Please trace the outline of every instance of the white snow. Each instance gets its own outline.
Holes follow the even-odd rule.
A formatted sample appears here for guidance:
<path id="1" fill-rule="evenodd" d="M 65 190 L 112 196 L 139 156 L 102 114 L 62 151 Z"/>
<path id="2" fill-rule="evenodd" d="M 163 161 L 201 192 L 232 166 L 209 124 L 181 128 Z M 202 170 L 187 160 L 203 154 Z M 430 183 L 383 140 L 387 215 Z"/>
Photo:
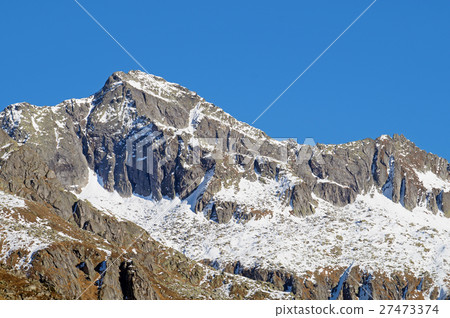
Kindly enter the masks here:
<path id="1" fill-rule="evenodd" d="M 414 170 L 419 179 L 427 190 L 431 192 L 434 188 L 445 191 L 450 191 L 450 181 L 446 181 L 438 177 L 437 175 L 430 171 L 422 172 L 416 169 Z"/>
<path id="2" fill-rule="evenodd" d="M 35 221 L 26 220 L 21 213 L 30 213 L 27 211 L 20 211 L 27 208 L 26 202 L 21 198 L 0 191 L 0 263 L 4 262 L 15 252 L 19 250 L 23 252 L 21 257 L 15 265 L 17 269 L 29 267 L 34 253 L 49 246 L 56 241 L 81 241 L 61 232 L 57 232 L 50 227 L 47 220 L 36 217 Z"/>
<path id="3" fill-rule="evenodd" d="M 270 183 L 259 185 L 241 180 L 242 191 L 236 192 L 232 188 L 219 191 L 218 198 L 268 207 L 264 202 L 270 199 L 273 215 L 243 223 L 232 221 L 226 224 L 218 224 L 205 218 L 202 213 L 196 214 L 191 210 L 192 198 L 182 201 L 178 198 L 171 200 L 164 199 L 158 202 L 135 196 L 123 198 L 116 193 L 109 193 L 99 185 L 95 175 L 91 172 L 90 182 L 80 195 L 100 209 L 106 209 L 113 215 L 133 222 L 147 230 L 156 239 L 165 245 L 175 248 L 195 260 L 209 259 L 217 261 L 220 266 L 239 260 L 243 266 L 282 267 L 301 275 L 307 271 L 327 267 L 347 267 L 353 263 L 369 271 L 391 272 L 401 270 L 408 270 L 418 275 L 428 272 L 441 287 L 450 271 L 450 219 L 431 213 L 424 209 L 418 208 L 411 212 L 390 200 L 375 190 L 366 195 L 359 195 L 355 203 L 339 208 L 319 199 L 319 204 L 314 215 L 302 218 L 292 216 L 289 212 L 290 208 L 285 206 L 273 195 L 277 185 Z"/>
<path id="4" fill-rule="evenodd" d="M 263 179 L 265 183 L 258 181 L 250 181 L 244 178 L 241 178 L 237 188 L 234 184 L 228 188 L 224 187 L 215 195 L 215 198 L 225 201 L 234 202 L 242 206 L 248 206 L 246 207 L 262 210 L 282 210 L 286 208 L 278 199 L 285 191 L 292 186 L 290 180 L 284 177 L 280 177 L 278 181 L 270 179 Z"/>
<path id="5" fill-rule="evenodd" d="M 1 159 L 6 161 L 10 157 L 11 153 L 12 152 L 5 152 L 0 158 Z"/>
<path id="6" fill-rule="evenodd" d="M 195 93 L 189 91 L 183 92 L 180 85 L 175 83 L 168 82 L 162 78 L 157 76 L 138 71 L 130 71 L 130 75 L 135 79 L 128 79 L 126 82 L 137 89 L 141 90 L 145 92 L 150 95 L 163 100 L 167 102 L 171 102 L 175 101 L 169 96 L 173 96 L 180 97 L 183 93 L 187 93 L 191 95 L 195 95 Z"/>
<path id="7" fill-rule="evenodd" d="M 7 108 L 5 109 L 6 115 L 7 117 L 8 115 L 10 119 L 13 124 L 13 127 L 17 127 L 20 125 L 22 117 L 22 110 L 18 110 L 17 107 L 20 104 L 14 104 L 16 105 L 11 105 L 15 107 Z"/>
<path id="8" fill-rule="evenodd" d="M 55 123 L 58 127 L 59 128 L 63 130 L 65 130 L 66 126 L 64 123 L 59 120 L 55 120 Z"/>
<path id="9" fill-rule="evenodd" d="M 58 128 L 54 127 L 54 131 L 56 144 L 56 148 L 59 149 L 60 147 L 60 141 L 64 138 L 59 135 Z"/>
<path id="10" fill-rule="evenodd" d="M 204 116 L 202 112 L 202 107 L 200 102 L 190 111 L 189 118 L 189 125 L 187 131 L 192 135 L 194 135 L 194 133 L 199 123 L 200 123 Z"/>
<path id="11" fill-rule="evenodd" d="M 32 115 L 30 116 L 32 125 L 36 133 L 39 133 L 40 131 L 40 129 L 38 125 L 35 120 L 35 117 Z"/>
<path id="12" fill-rule="evenodd" d="M 4 150 L 5 149 L 12 145 L 11 143 L 8 143 L 6 144 L 1 147 L 0 146 L 0 150 Z"/>
<path id="13" fill-rule="evenodd" d="M 203 194 L 212 178 L 214 174 L 214 169 L 211 169 L 206 173 L 204 178 L 201 181 L 199 185 L 195 191 L 193 191 L 191 195 L 186 200 L 188 205 L 192 207 L 193 211 L 194 210 L 197 199 Z"/>
<path id="14" fill-rule="evenodd" d="M 349 188 L 349 187 L 338 183 L 334 181 L 328 179 L 328 177 L 324 179 L 317 179 L 317 182 L 320 183 L 327 183 L 336 185 L 342 188 Z"/>
<path id="15" fill-rule="evenodd" d="M 8 149 L 8 148 L 13 145 L 10 143 L 8 143 L 0 147 L 0 159 L 5 161 L 8 160 L 13 151 L 10 149 Z"/>
<path id="16" fill-rule="evenodd" d="M 57 234 L 61 237 L 67 240 L 80 242 L 80 243 L 83 241 L 74 238 L 62 232 L 58 232 Z"/>
<path id="17" fill-rule="evenodd" d="M 0 208 L 12 208 L 10 209 L 17 208 L 23 208 L 26 206 L 25 201 L 21 198 L 8 194 L 7 194 L 2 191 L 0 191 Z"/>
<path id="18" fill-rule="evenodd" d="M 15 213 L 14 209 L 21 208 L 25 208 L 26 204 L 24 200 L 15 196 L 7 194 L 0 191 L 0 244 L 1 248 L 0 253 L 0 263 L 4 262 L 14 251 L 21 250 L 28 252 L 26 256 L 19 260 L 15 267 L 19 268 L 25 266 L 32 260 L 32 255 L 37 251 L 46 247 L 51 243 L 46 233 L 50 231 L 45 226 L 39 219 L 37 222 L 28 222 L 19 214 Z"/>
<path id="19" fill-rule="evenodd" d="M 112 252 L 109 250 L 103 248 L 97 247 L 97 249 L 102 251 L 105 252 L 108 258 L 111 256 Z"/>

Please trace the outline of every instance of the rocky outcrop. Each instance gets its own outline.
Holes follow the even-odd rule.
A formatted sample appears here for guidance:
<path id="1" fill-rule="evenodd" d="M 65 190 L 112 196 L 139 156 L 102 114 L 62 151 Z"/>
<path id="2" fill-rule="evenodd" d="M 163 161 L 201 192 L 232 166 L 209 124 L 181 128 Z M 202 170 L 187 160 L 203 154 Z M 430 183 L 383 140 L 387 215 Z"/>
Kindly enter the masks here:
<path id="1" fill-rule="evenodd" d="M 74 185 L 81 186 L 85 185 L 87 181 L 87 163 L 82 151 L 82 143 L 77 133 L 80 129 L 80 125 L 75 120 L 87 116 L 89 109 L 89 104 L 84 102 L 77 103 L 73 100 L 69 100 L 64 102 L 57 106 L 53 107 L 39 107 L 31 105 L 27 103 L 21 103 L 8 106 L 4 111 L 0 113 L 0 123 L 3 129 L 15 140 L 20 143 L 25 143 L 31 147 L 43 160 L 56 175 L 61 184 L 69 188 Z"/>
<path id="2" fill-rule="evenodd" d="M 153 299 L 233 298 L 239 296 L 224 293 L 213 278 L 215 274 L 213 268 L 207 268 L 192 261 L 176 251 L 167 248 L 154 241 L 143 229 L 130 222 L 122 222 L 94 208 L 86 201 L 76 200 L 74 195 L 64 190 L 58 180 L 33 150 L 24 145 L 18 146 L 8 137 L 0 131 L 0 136 L 5 144 L 11 144 L 14 149 L 6 148 L 10 151 L 8 160 L 0 162 L 2 166 L 0 173 L 0 191 L 13 191 L 27 199 L 26 208 L 7 210 L 7 213 L 19 220 L 35 223 L 36 230 L 27 235 L 40 235 L 29 238 L 30 242 L 35 241 L 51 242 L 34 252 L 26 265 L 22 265 L 29 252 L 20 248 L 12 252 L 3 261 L 5 274 L 0 268 L 0 275 L 4 275 L 4 292 L 0 292 L 0 297 L 10 299 Z M 247 286 L 248 292 L 245 297 L 255 297 L 255 291 L 265 290 L 264 298 L 271 297 L 271 287 L 265 286 L 257 287 L 258 283 L 242 281 L 226 274 L 224 281 L 235 289 L 242 285 Z M 5 242 L 0 239 L 0 250 Z M 5 212 L 0 205 L 0 214 Z M 44 219 L 45 227 L 41 227 Z"/>
<path id="3" fill-rule="evenodd" d="M 440 202 L 441 208 L 443 212 L 448 217 L 450 217 L 450 192 L 441 192 L 438 197 L 440 197 Z"/>
<path id="4" fill-rule="evenodd" d="M 27 201 L 27 206 L 16 211 L 11 209 L 8 213 L 17 213 L 17 219 L 24 219 L 35 223 L 36 230 L 43 225 L 41 220 L 45 220 L 46 233 L 37 231 L 34 235 L 42 235 L 37 237 L 30 237 L 30 241 L 50 240 L 49 245 L 41 248 L 33 253 L 29 261 L 25 266 L 21 265 L 28 252 L 23 249 L 13 251 L 3 261 L 4 267 L 0 268 L 0 276 L 6 278 L 0 285 L 6 286 L 0 293 L 0 297 L 11 299 L 194 299 L 205 298 L 220 299 L 260 297 L 271 298 L 274 291 L 273 286 L 236 278 L 231 275 L 224 275 L 221 284 L 215 279 L 220 273 L 211 268 L 190 260 L 183 255 L 156 242 L 146 232 L 130 222 L 121 222 L 93 208 L 87 202 L 79 201 L 73 215 L 74 222 L 64 221 L 51 206 Z M 221 287 L 226 283 L 230 288 L 246 290 L 246 295 L 227 293 Z M 0 249 L 3 249 L 3 241 L 0 241 Z M 83 226 L 87 221 L 90 226 Z"/>
<path id="5" fill-rule="evenodd" d="M 91 206 L 88 202 L 80 200 L 74 203 L 72 216 L 76 224 L 82 229 L 95 234 L 111 242 L 114 242 L 122 246 L 129 246 L 139 237 L 143 236 L 143 229 L 130 222 L 119 222 L 115 219 L 105 214 Z"/>
<path id="6" fill-rule="evenodd" d="M 293 187 L 291 195 L 291 203 L 293 210 L 293 215 L 300 216 L 305 216 L 314 213 L 313 198 L 312 200 L 310 189 L 304 184 L 298 184 Z"/>
<path id="7" fill-rule="evenodd" d="M 406 208 L 411 210 L 420 205 L 425 205 L 431 210 L 436 213 L 440 210 L 437 203 L 439 194 L 443 189 L 429 189 L 419 178 L 418 173 L 427 171 L 444 181 L 448 182 L 450 175 L 450 167 L 448 161 L 433 154 L 429 154 L 415 146 L 411 141 L 407 140 L 404 136 L 394 135 L 393 138 L 387 137 L 382 137 L 377 140 L 377 148 L 372 167 L 373 177 L 376 185 L 382 189 L 383 193 L 397 203 L 401 203 Z"/>
<path id="8" fill-rule="evenodd" d="M 271 282 L 278 290 L 292 292 L 296 299 L 309 300 L 319 299 L 362 300 L 405 300 L 436 299 L 439 297 L 439 290 L 434 286 L 433 282 L 428 275 L 421 277 L 417 277 L 409 272 L 386 273 L 378 272 L 370 274 L 358 267 L 340 268 L 322 268 L 306 274 L 300 277 L 282 270 L 271 270 L 258 267 L 250 268 L 243 268 L 239 261 L 225 266 L 225 271 L 253 279 L 258 281 Z M 450 295 L 446 295 L 449 300 Z"/>
<path id="9" fill-rule="evenodd" d="M 16 147 L 10 151 L 8 158 L 5 162 L 1 163 L 0 178 L 0 188 L 6 189 L 10 192 L 29 200 L 37 202 L 50 204 L 57 212 L 62 217 L 67 220 L 71 218 L 72 214 L 72 207 L 73 203 L 76 199 L 74 195 L 65 191 L 55 174 L 35 151 L 27 145 L 16 146 Z"/>
<path id="10" fill-rule="evenodd" d="M 32 279 L 20 271 L 7 269 L 3 267 L 0 267 L 0 300 L 37 300 L 58 299 L 62 299 L 62 296 L 54 291 L 51 287 L 43 284 L 37 280 Z"/>

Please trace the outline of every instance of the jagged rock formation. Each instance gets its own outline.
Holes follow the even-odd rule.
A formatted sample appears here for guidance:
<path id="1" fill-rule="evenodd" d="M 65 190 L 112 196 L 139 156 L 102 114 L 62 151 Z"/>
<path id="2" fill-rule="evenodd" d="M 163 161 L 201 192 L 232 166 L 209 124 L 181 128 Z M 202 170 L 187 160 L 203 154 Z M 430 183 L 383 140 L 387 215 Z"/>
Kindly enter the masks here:
<path id="1" fill-rule="evenodd" d="M 379 193 L 413 213 L 418 209 L 440 216 L 450 217 L 450 166 L 447 160 L 421 150 L 403 136 L 383 136 L 375 140 L 367 139 L 342 145 L 299 145 L 294 140 L 276 141 L 259 130 L 237 120 L 191 91 L 161 78 L 135 71 L 126 74 L 121 72 L 113 73 L 99 92 L 88 98 L 67 100 L 54 107 L 39 107 L 24 103 L 9 105 L 0 115 L 0 190 L 27 200 L 25 214 L 34 214 L 45 209 L 45 219 L 58 217 L 57 223 L 70 228 L 70 237 L 81 237 L 81 242 L 57 239 L 36 252 L 29 262 L 28 277 L 44 282 L 50 297 L 75 298 L 91 281 L 97 285 L 86 294 L 86 298 L 117 299 L 147 299 L 197 297 L 270 297 L 271 288 L 299 298 L 328 298 L 336 283 L 334 277 L 341 268 L 316 283 L 306 283 L 302 274 L 280 268 L 265 268 L 238 270 L 229 263 L 219 262 L 218 269 L 228 272 L 220 281 L 237 279 L 236 274 L 268 284 L 255 295 L 236 283 L 225 294 L 218 292 L 220 282 L 212 278 L 200 284 L 213 271 L 195 263 L 174 251 L 168 252 L 170 265 L 155 257 L 164 248 L 145 234 L 138 247 L 134 241 L 142 232 L 142 226 L 152 235 L 152 226 L 137 212 L 133 214 L 107 207 L 103 202 L 87 202 L 86 186 L 91 186 L 90 172 L 94 171 L 103 188 L 133 202 L 136 196 L 144 197 L 156 207 L 166 201 L 185 202 L 214 231 L 240 224 L 293 217 L 306 220 L 325 209 L 340 211 L 359 205 L 358 198 Z M 341 287 L 344 298 L 361 298 L 361 286 L 371 284 L 372 298 L 398 298 L 395 289 L 404 288 L 406 274 L 411 285 L 426 276 L 415 277 L 406 267 L 402 275 L 390 273 L 367 274 L 366 267 L 352 272 L 360 286 L 345 281 Z M 12 269 L 22 257 L 15 251 L 3 259 Z M 423 290 L 437 299 L 435 276 Z M 167 229 L 167 235 L 155 233 L 160 241 L 167 242 L 179 219 Z M 168 277 L 177 272 L 173 282 L 162 282 L 155 273 L 161 269 Z M 109 260 L 119 256 L 120 260 L 105 271 Z M 200 261 L 196 246 L 188 254 Z M 333 253 L 342 253 L 340 246 L 334 246 Z M 318 268 L 301 268 L 309 271 L 318 273 Z M 107 245 L 99 245 L 98 238 L 105 240 Z M 129 253 L 132 245 L 139 253 Z M 121 248 L 127 251 L 126 257 L 122 255 Z M 177 293 L 181 285 L 185 293 Z M 177 245 L 181 250 L 190 246 Z M 164 286 L 164 292 L 154 286 Z M 109 257 L 101 249 L 110 251 Z M 449 283 L 444 279 L 439 285 Z M 234 264 L 240 259 L 235 255 Z M 72 287 L 63 292 L 66 285 Z M 63 269 L 53 273 L 54 268 Z"/>
<path id="2" fill-rule="evenodd" d="M 277 142 L 260 131 L 238 121 L 192 92 L 176 84 L 169 83 L 160 78 L 137 72 L 126 74 L 119 72 L 110 77 L 100 92 L 86 99 L 66 101 L 54 107 L 37 107 L 26 103 L 11 105 L 1 114 L 2 127 L 16 141 L 31 146 L 45 161 L 65 188 L 69 190 L 83 187 L 87 182 L 88 166 L 102 178 L 106 189 L 128 196 L 134 193 L 159 199 L 163 197 L 188 197 L 198 186 L 209 170 L 215 169 L 212 179 L 195 205 L 198 212 L 209 206 L 210 213 L 223 223 L 229 221 L 239 207 L 233 202 L 214 200 L 214 195 L 224 186 L 237 185 L 241 179 L 255 180 L 259 176 L 274 179 L 285 176 L 295 184 L 285 191 L 286 203 L 291 202 L 295 215 L 307 215 L 314 212 L 315 203 L 311 193 L 340 207 L 353 202 L 358 194 L 365 193 L 374 185 L 396 202 L 401 202 L 409 211 L 424 203 L 432 211 L 449 212 L 450 188 L 428 187 L 417 175 L 429 172 L 448 183 L 450 172 L 449 163 L 444 159 L 421 150 L 403 136 L 385 137 L 335 146 L 319 145 L 314 148 L 299 145 L 291 141 Z M 143 157 L 127 165 L 127 140 L 138 135 L 133 142 L 133 151 L 149 134 L 154 135 L 151 158 L 146 158 L 147 144 L 140 145 Z M 153 171 L 147 171 L 149 159 L 153 161 Z"/>
<path id="3" fill-rule="evenodd" d="M 26 145 L 19 146 L 0 130 L 1 149 L 8 149 L 8 159 L 4 155 L 1 160 L 0 189 L 16 193 L 27 200 L 0 191 L 1 224 L 0 241 L 3 266 L 0 271 L 4 288 L 0 297 L 7 299 L 154 299 L 215 298 L 234 298 L 221 286 L 240 286 L 248 291 L 244 297 L 257 297 L 290 297 L 279 294 L 269 284 L 261 284 L 219 273 L 210 268 L 192 261 L 175 251 L 162 246 L 149 237 L 145 231 L 132 223 L 120 221 L 99 211 L 63 188 L 52 172 L 36 153 Z M 217 274 L 223 276 L 221 282 L 213 281 Z"/>

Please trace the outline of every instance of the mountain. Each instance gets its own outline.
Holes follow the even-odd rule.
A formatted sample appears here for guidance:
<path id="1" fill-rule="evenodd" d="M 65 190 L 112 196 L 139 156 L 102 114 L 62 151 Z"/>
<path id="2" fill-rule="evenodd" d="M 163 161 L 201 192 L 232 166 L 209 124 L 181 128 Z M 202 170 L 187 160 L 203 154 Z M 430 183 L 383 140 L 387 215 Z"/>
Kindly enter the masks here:
<path id="1" fill-rule="evenodd" d="M 276 140 L 257 129 L 239 121 L 190 90 L 155 76 L 136 71 L 113 73 L 99 92 L 87 98 L 66 100 L 59 105 L 40 107 L 24 103 L 9 105 L 0 115 L 0 217 L 1 275 L 8 277 L 5 298 L 73 298 L 126 299 L 218 298 L 377 299 L 445 299 L 450 285 L 450 166 L 447 160 L 421 150 L 403 136 L 384 136 L 338 145 L 301 145 L 292 140 Z M 34 286 L 32 291 L 25 290 L 27 285 Z"/>

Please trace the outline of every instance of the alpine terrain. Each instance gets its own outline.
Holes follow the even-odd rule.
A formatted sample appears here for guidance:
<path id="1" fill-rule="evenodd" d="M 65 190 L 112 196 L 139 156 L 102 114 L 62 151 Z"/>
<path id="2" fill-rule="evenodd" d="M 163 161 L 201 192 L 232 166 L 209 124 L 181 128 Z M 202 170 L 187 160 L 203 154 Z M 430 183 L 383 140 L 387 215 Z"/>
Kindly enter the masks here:
<path id="1" fill-rule="evenodd" d="M 402 135 L 385 136 L 337 145 L 302 145 L 291 139 L 279 141 L 232 117 L 194 92 L 156 76 L 137 71 L 117 72 L 110 76 L 101 90 L 88 98 L 66 100 L 55 106 L 36 106 L 26 103 L 12 104 L 0 114 L 0 299 L 369 299 L 450 299 L 450 166 L 447 160 L 421 150 Z"/>

